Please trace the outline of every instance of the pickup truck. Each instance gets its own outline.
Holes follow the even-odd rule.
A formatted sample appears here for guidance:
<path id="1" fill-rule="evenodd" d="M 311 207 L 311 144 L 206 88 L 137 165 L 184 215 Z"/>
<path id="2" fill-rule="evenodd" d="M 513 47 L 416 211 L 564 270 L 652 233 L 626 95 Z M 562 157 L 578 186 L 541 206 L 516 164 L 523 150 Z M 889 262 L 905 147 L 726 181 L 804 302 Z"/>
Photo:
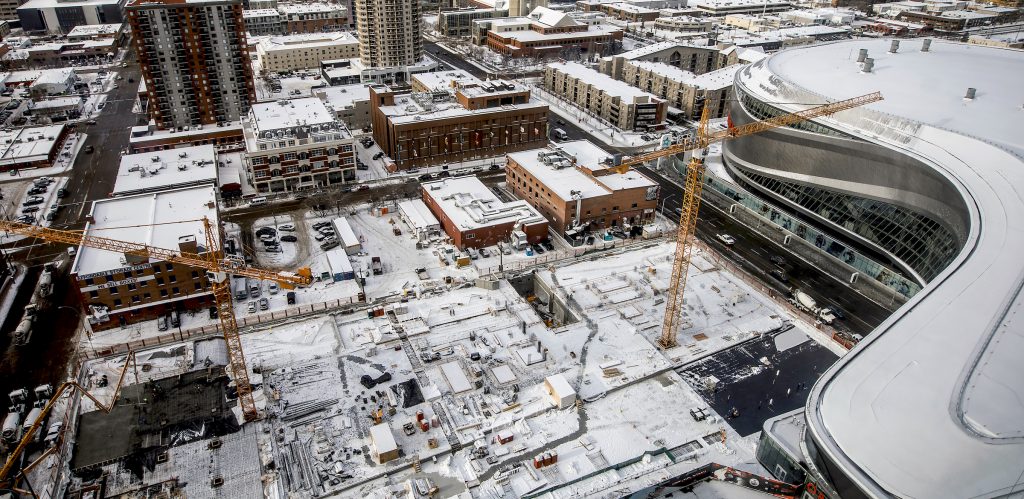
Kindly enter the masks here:
<path id="1" fill-rule="evenodd" d="M 383 274 L 383 267 L 380 258 L 376 256 L 371 258 L 371 268 L 373 275 L 379 275 Z"/>

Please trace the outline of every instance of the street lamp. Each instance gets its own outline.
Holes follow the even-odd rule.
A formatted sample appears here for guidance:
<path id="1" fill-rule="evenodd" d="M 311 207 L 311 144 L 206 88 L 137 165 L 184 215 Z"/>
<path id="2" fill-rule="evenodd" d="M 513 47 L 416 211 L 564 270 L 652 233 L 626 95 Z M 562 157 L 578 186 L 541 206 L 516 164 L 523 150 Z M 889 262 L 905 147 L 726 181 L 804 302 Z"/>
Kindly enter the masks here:
<path id="1" fill-rule="evenodd" d="M 677 195 L 671 194 L 662 199 L 661 204 L 661 212 L 663 216 L 668 217 L 665 213 L 665 209 L 667 206 L 667 201 L 673 197 Z"/>

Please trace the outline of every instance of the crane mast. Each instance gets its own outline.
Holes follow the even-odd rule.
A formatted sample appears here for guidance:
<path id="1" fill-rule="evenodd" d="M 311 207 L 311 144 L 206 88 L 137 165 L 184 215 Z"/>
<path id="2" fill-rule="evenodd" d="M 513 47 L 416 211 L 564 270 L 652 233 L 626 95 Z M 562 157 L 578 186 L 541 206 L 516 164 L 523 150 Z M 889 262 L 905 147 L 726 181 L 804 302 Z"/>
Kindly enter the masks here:
<path id="1" fill-rule="evenodd" d="M 0 221 L 0 230 L 55 243 L 78 245 L 173 263 L 178 263 L 206 270 L 210 281 L 220 324 L 227 348 L 229 363 L 227 370 L 235 380 L 239 403 L 245 421 L 256 420 L 258 416 L 238 329 L 230 288 L 230 275 L 276 281 L 282 288 L 291 289 L 298 285 L 307 285 L 313 280 L 309 268 L 300 268 L 298 273 L 273 271 L 246 266 L 241 259 L 222 256 L 219 247 L 219 228 L 214 226 L 207 218 L 203 218 L 206 248 L 205 254 L 179 251 L 101 237 L 76 231 L 67 231 L 8 221 Z"/>
<path id="2" fill-rule="evenodd" d="M 687 166 L 681 212 L 677 232 L 677 243 L 666 301 L 662 332 L 658 342 L 663 349 L 678 346 L 677 338 L 690 258 L 701 199 L 705 168 L 702 158 L 696 152 Z M 675 154 L 706 149 L 710 144 L 745 136 L 776 128 L 788 126 L 812 119 L 882 100 L 880 92 L 870 94 L 790 113 L 784 113 L 774 117 L 715 132 L 708 133 L 708 107 L 704 108 L 696 135 L 681 142 L 663 149 L 631 158 L 614 167 L 619 173 L 625 173 L 632 166 Z"/>

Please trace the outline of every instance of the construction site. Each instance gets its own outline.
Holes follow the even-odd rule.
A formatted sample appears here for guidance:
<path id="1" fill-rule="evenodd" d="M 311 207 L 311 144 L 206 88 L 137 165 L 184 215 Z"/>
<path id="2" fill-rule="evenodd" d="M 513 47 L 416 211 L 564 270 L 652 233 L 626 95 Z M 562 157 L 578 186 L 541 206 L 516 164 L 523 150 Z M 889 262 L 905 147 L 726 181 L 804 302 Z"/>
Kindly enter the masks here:
<path id="1" fill-rule="evenodd" d="M 498 267 L 477 263 L 439 234 L 423 239 L 412 217 L 391 217 L 397 208 L 371 204 L 353 207 L 348 218 L 328 222 L 314 212 L 276 228 L 307 224 L 320 234 L 340 232 L 343 248 L 288 259 L 299 268 L 273 270 L 250 266 L 221 241 L 243 235 L 238 228 L 216 228 L 208 218 L 163 224 L 191 223 L 190 234 L 164 233 L 179 242 L 178 250 L 83 233 L 4 222 L 4 229 L 24 236 L 119 254 L 128 262 L 150 260 L 202 270 L 211 287 L 213 334 L 126 343 L 124 351 L 93 349 L 76 377 L 56 387 L 37 387 L 33 412 L 4 430 L 4 484 L 21 495 L 79 497 L 576 497 L 617 496 L 648 488 L 687 487 L 711 478 L 782 496 L 796 496 L 797 486 L 771 480 L 755 458 L 758 426 L 787 407 L 802 406 L 808 385 L 841 350 L 814 323 L 794 314 L 781 297 L 720 265 L 714 250 L 693 240 L 703 166 L 697 153 L 688 168 L 686 199 L 679 222 L 657 216 L 649 236 L 624 238 L 622 243 L 553 250 L 552 257 L 522 259 L 499 243 L 491 252 L 499 258 Z M 341 305 L 249 323 L 236 301 L 260 297 L 263 280 L 270 295 L 285 290 L 290 305 L 296 292 L 356 281 L 361 299 Z M 706 115 L 696 138 L 608 167 L 623 172 L 644 161 L 703 148 L 710 143 L 878 100 L 877 94 L 708 135 Z M 730 391 L 774 371 L 767 384 L 786 389 L 787 404 L 732 403 Z M 29 403 L 25 390 L 10 395 L 12 405 Z M 789 369 L 817 358 L 823 365 L 809 370 Z M 386 255 L 387 266 L 364 250 Z M 266 239 L 266 225 L 254 232 Z"/>

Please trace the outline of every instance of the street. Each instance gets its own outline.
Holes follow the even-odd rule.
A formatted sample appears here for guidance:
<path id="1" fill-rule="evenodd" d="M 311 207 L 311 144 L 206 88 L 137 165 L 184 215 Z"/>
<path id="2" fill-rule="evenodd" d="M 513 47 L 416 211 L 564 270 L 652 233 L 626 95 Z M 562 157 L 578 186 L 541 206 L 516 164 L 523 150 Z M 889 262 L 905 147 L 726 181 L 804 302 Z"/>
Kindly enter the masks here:
<path id="1" fill-rule="evenodd" d="M 703 203 L 699 212 L 696 230 L 697 237 L 780 293 L 788 293 L 790 286 L 798 288 L 811 296 L 822 305 L 835 305 L 848 317 L 837 324 L 865 336 L 889 316 L 890 312 L 870 300 L 852 291 L 842 282 L 805 263 L 797 257 L 724 214 L 708 203 Z M 641 167 L 637 170 L 662 185 L 661 197 L 664 201 L 664 210 L 666 215 L 674 218 L 681 207 L 683 188 L 647 167 Z M 784 284 L 767 274 L 770 270 L 780 268 L 770 260 L 775 254 L 785 259 L 784 269 L 789 280 L 789 285 Z M 727 246 L 717 239 L 717 234 L 728 234 L 737 239 L 735 244 Z"/>

